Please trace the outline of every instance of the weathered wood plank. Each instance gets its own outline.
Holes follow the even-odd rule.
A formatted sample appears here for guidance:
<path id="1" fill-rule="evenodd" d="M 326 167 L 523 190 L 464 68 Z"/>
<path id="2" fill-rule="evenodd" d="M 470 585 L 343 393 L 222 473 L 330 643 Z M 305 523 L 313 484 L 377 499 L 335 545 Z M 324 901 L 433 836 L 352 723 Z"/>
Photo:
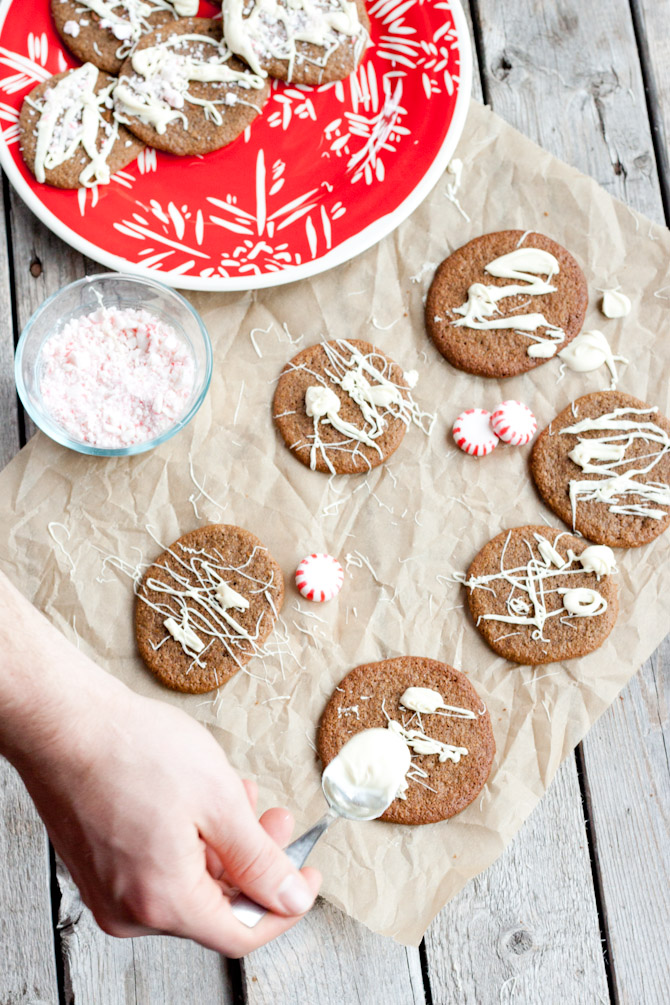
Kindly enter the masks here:
<path id="1" fill-rule="evenodd" d="M 527 0 L 508 6 L 489 0 L 477 0 L 490 98 L 494 109 L 518 128 L 562 158 L 595 177 L 610 192 L 656 220 L 662 221 L 662 201 L 629 5 L 622 0 L 586 5 L 574 0 L 557 5 L 538 5 Z M 628 686 L 623 700 L 610 709 L 584 740 L 583 754 L 614 985 L 620 1001 L 664 1002 L 667 998 L 668 948 L 659 953 L 657 931 L 667 930 L 670 920 L 667 897 L 670 869 L 667 853 L 658 854 L 659 842 L 667 838 L 670 809 L 670 770 L 667 759 L 670 736 L 667 702 L 658 692 L 654 669 L 661 660 L 657 654 Z"/>
<path id="2" fill-rule="evenodd" d="M 233 999 L 225 958 L 190 941 L 160 936 L 131 939 L 115 939 L 104 934 L 97 926 L 90 911 L 83 904 L 77 889 L 64 866 L 58 863 L 58 878 L 62 897 L 58 924 L 63 954 L 66 1001 L 75 1005 L 132 1005 L 232 1005 Z"/>
<path id="3" fill-rule="evenodd" d="M 325 901 L 319 900 L 311 912 L 294 928 L 273 943 L 247 956 L 242 964 L 247 1005 L 294 1005 L 299 1002 L 311 1005 L 380 1005 L 423 1005 L 425 998 L 418 950 L 405 948 L 388 939 L 374 934 Z"/>
<path id="4" fill-rule="evenodd" d="M 51 1005 L 58 1000 L 49 887 L 50 881 L 48 843 L 45 830 L 18 775 L 5 759 L 0 757 L 0 945 L 2 949 L 2 964 L 0 968 L 0 1001 L 5 1005 Z M 13 373 L 13 355 L 14 341 L 8 248 L 4 238 L 0 243 L 0 310 L 4 323 L 0 332 L 0 468 L 20 450 L 17 401 Z M 0 219 L 5 220 L 4 194 L 0 190 Z"/>
<path id="5" fill-rule="evenodd" d="M 598 915 L 592 881 L 581 799 L 573 757 L 563 762 L 551 787 L 506 851 L 488 870 L 470 884 L 440 913 L 426 935 L 425 944 L 433 1002 L 471 1005 L 516 1001 L 542 1005 L 554 1005 L 558 1002 L 609 1002 L 607 979 L 601 947 Z"/>
<path id="6" fill-rule="evenodd" d="M 513 4 L 502 4 L 494 0 L 474 0 L 481 32 L 487 90 L 494 111 L 552 153 L 595 178 L 608 192 L 656 220 L 660 219 L 662 208 L 642 78 L 628 0 L 605 0 L 597 4 L 585 4 L 575 0 L 565 0 L 560 4 L 539 4 L 533 0 L 518 0 Z"/>
<path id="7" fill-rule="evenodd" d="M 670 638 L 663 643 L 615 703 L 595 725 L 583 743 L 589 813 L 596 839 L 596 849 L 606 910 L 608 938 L 620 1001 L 664 1005 L 668 1000 L 668 976 L 670 972 L 670 946 L 667 939 L 670 920 Z"/>
<path id="8" fill-rule="evenodd" d="M 63 286 L 89 273 L 104 271 L 102 267 L 88 259 L 67 245 L 47 229 L 22 202 L 14 190 L 10 188 L 10 218 L 14 272 L 14 293 L 19 334 L 33 313 L 46 298 Z M 34 434 L 35 428 L 31 420 L 25 416 L 26 439 Z"/>
<path id="9" fill-rule="evenodd" d="M 49 862 L 48 843 L 44 827 L 18 775 L 7 761 L 0 757 L 0 796 L 1 816 L 0 837 L 0 943 L 2 949 L 2 964 L 0 968 L 0 1001 L 5 1005 L 54 1005 L 58 1000 L 49 885 Z"/>
<path id="10" fill-rule="evenodd" d="M 655 141 L 655 148 L 666 212 L 670 216 L 670 5 L 653 0 L 631 0 L 631 7 L 642 64 L 648 104 Z"/>

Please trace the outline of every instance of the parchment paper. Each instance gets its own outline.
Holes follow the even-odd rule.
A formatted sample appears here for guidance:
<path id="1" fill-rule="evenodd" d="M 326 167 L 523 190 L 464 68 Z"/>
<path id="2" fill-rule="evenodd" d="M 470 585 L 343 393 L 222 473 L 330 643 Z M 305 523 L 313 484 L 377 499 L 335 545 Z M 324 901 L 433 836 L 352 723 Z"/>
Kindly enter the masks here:
<path id="1" fill-rule="evenodd" d="M 461 203 L 469 222 L 445 196 L 447 177 L 395 233 L 355 260 L 311 281 L 255 293 L 191 295 L 215 342 L 215 372 L 208 400 L 190 427 L 160 449 L 134 458 L 103 460 L 75 455 L 38 434 L 0 476 L 1 563 L 15 582 L 67 634 L 134 690 L 179 705 L 211 728 L 237 769 L 260 784 L 260 805 L 286 804 L 302 829 L 324 811 L 312 741 L 324 702 L 343 675 L 359 663 L 408 653 L 442 659 L 467 672 L 491 711 L 498 751 L 490 779 L 481 797 L 451 822 L 423 827 L 339 823 L 319 845 L 312 860 L 324 873 L 324 896 L 375 931 L 414 945 L 442 906 L 501 853 L 548 787 L 558 766 L 668 632 L 669 533 L 647 547 L 619 553 L 621 608 L 617 626 L 601 649 L 584 659 L 535 669 L 511 665 L 488 650 L 463 609 L 463 590 L 440 577 L 465 568 L 482 545 L 502 529 L 529 522 L 558 522 L 538 499 L 527 472 L 528 449 L 505 448 L 478 462 L 455 449 L 449 433 L 454 417 L 466 406 L 492 407 L 505 397 L 521 398 L 533 408 L 542 429 L 572 398 L 609 385 L 607 372 L 560 375 L 557 359 L 522 377 L 496 383 L 451 369 L 424 335 L 421 303 L 436 264 L 449 252 L 480 233 L 503 228 L 539 229 L 570 248 L 585 270 L 591 291 L 586 326 L 602 328 L 616 352 L 629 356 L 619 387 L 669 411 L 670 234 L 613 200 L 591 180 L 555 159 L 474 102 L 457 155 L 464 163 Z M 159 553 L 147 527 L 166 545 L 199 523 L 234 522 L 258 534 L 278 560 L 288 581 L 279 658 L 251 663 L 216 696 L 178 696 L 155 683 L 134 652 L 131 580 L 102 562 L 111 553 L 133 564 Z M 325 337 L 366 338 L 421 375 L 414 397 L 439 415 L 430 439 L 413 426 L 391 462 L 367 476 L 334 479 L 309 471 L 290 455 L 273 429 L 270 410 L 275 378 L 296 349 L 283 326 L 303 346 Z M 301 602 L 291 578 L 298 561 L 312 549 L 353 557 L 339 599 L 325 606 Z M 632 298 L 633 312 L 624 320 L 608 321 L 597 312 L 598 288 L 619 285 Z M 189 472 L 189 452 L 196 478 L 218 505 L 199 495 Z M 255 334 L 262 359 L 249 340 L 252 328 L 268 329 Z M 75 569 L 47 530 L 52 532 L 70 554 Z"/>

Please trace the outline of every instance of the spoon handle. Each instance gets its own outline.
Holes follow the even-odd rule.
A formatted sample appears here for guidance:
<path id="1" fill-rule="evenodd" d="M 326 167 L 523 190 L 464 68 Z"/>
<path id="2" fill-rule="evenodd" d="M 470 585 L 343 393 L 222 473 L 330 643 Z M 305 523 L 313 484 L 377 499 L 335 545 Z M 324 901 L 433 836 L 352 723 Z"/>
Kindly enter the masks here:
<path id="1" fill-rule="evenodd" d="M 318 822 L 300 836 L 285 849 L 285 853 L 298 869 L 302 867 L 313 848 L 315 844 L 338 815 L 329 810 Z M 232 914 L 249 929 L 255 927 L 269 909 L 258 904 L 239 891 L 231 900 Z"/>

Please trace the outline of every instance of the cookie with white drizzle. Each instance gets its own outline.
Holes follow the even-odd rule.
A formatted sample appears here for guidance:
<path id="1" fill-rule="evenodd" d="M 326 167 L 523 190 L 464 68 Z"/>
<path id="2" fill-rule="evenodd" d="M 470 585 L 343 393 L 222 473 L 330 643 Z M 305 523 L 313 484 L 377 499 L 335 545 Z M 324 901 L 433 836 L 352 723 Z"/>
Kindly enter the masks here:
<path id="1" fill-rule="evenodd" d="M 363 0 L 223 0 L 222 9 L 225 38 L 230 49 L 247 62 L 254 72 L 298 84 L 316 85 L 344 79 L 354 71 L 360 62 L 369 40 L 370 24 Z"/>
<path id="2" fill-rule="evenodd" d="M 410 391 L 418 379 L 414 370 L 404 373 L 401 367 L 372 344 L 354 339 L 323 342 L 302 350 L 285 367 L 278 381 L 273 404 L 274 420 L 287 446 L 302 463 L 314 470 L 330 473 L 365 473 L 385 461 L 399 446 L 409 425 L 413 422 L 429 433 L 434 417 L 420 410 Z"/>
<path id="3" fill-rule="evenodd" d="M 112 174 L 132 163 L 145 145 L 114 119 L 112 110 L 113 92 L 117 80 L 87 62 L 82 66 L 53 76 L 33 89 L 24 99 L 19 116 L 19 145 L 24 161 L 37 180 L 65 190 L 108 183 Z"/>
<path id="4" fill-rule="evenodd" d="M 64 44 L 72 54 L 83 62 L 91 62 L 99 68 L 112 74 L 118 74 L 122 63 L 142 36 L 162 24 L 172 22 L 178 18 L 197 15 L 199 0 L 51 0 L 51 12 L 55 26 Z"/>
<path id="5" fill-rule="evenodd" d="M 466 588 L 469 607 L 476 627 L 485 640 L 496 653 L 517 663 L 535 665 L 581 657 L 593 651 L 602 644 L 614 626 L 618 611 L 618 588 L 615 580 L 616 564 L 611 548 L 593 545 L 565 531 L 542 525 L 530 525 L 503 531 L 484 546 L 474 559 L 467 573 L 456 574 L 455 579 Z"/>
<path id="6" fill-rule="evenodd" d="M 147 570 L 136 589 L 135 626 L 139 653 L 147 666 L 164 685 L 182 692 L 199 693 L 210 691 L 222 685 L 254 657 L 266 655 L 263 645 L 273 628 L 283 602 L 284 588 L 281 570 L 266 548 L 252 533 L 233 525 L 210 525 L 185 534 L 163 552 Z"/>
<path id="7" fill-rule="evenodd" d="M 268 81 L 255 74 L 230 52 L 223 39 L 221 22 L 213 19 L 185 18 L 159 28 L 141 38 L 133 52 L 122 65 L 115 94 L 115 116 L 148 145 L 176 155 L 203 155 L 227 145 L 239 136 L 259 115 L 270 93 Z"/>
<path id="8" fill-rule="evenodd" d="M 615 547 L 635 547 L 651 542 L 670 525 L 670 420 L 643 401 L 618 391 L 603 391 L 582 396 L 561 412 L 538 437 L 531 456 L 531 473 L 540 494 L 546 503 L 565 523 L 593 541 Z"/>
<path id="9" fill-rule="evenodd" d="M 316 746 L 324 768 L 354 734 L 372 728 L 392 728 L 407 742 L 411 753 L 411 765 L 399 794 L 380 819 L 389 822 L 418 825 L 442 821 L 465 809 L 481 791 L 489 776 L 495 751 L 495 742 L 488 711 L 467 677 L 447 664 L 427 658 L 404 656 L 357 667 L 347 674 L 334 691 L 322 713 Z"/>
<path id="10" fill-rule="evenodd" d="M 520 374 L 545 363 L 577 336 L 583 324 L 588 298 L 586 279 L 574 257 L 558 243 L 539 233 L 510 230 L 484 235 L 471 241 L 451 254 L 438 267 L 426 299 L 425 318 L 428 333 L 438 349 L 453 366 L 479 376 L 502 378 Z"/>

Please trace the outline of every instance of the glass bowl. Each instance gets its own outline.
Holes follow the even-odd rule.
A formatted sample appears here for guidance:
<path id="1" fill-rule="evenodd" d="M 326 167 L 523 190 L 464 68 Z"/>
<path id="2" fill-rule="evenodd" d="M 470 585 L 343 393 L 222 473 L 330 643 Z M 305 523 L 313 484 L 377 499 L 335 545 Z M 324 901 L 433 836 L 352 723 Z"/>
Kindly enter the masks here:
<path id="1" fill-rule="evenodd" d="M 147 451 L 164 442 L 186 426 L 199 409 L 208 391 L 212 372 L 212 350 L 209 336 L 200 316 L 182 296 L 157 281 L 120 273 L 106 273 L 83 278 L 63 288 L 48 298 L 31 317 L 21 335 L 15 355 L 15 375 L 18 394 L 26 411 L 37 426 L 56 442 L 81 453 L 99 456 L 127 456 Z M 195 364 L 194 385 L 181 417 L 154 439 L 119 447 L 100 447 L 74 439 L 51 416 L 44 406 L 40 391 L 41 350 L 47 339 L 60 330 L 71 320 L 93 313 L 100 308 L 144 309 L 172 327 L 181 341 L 189 347 Z"/>

